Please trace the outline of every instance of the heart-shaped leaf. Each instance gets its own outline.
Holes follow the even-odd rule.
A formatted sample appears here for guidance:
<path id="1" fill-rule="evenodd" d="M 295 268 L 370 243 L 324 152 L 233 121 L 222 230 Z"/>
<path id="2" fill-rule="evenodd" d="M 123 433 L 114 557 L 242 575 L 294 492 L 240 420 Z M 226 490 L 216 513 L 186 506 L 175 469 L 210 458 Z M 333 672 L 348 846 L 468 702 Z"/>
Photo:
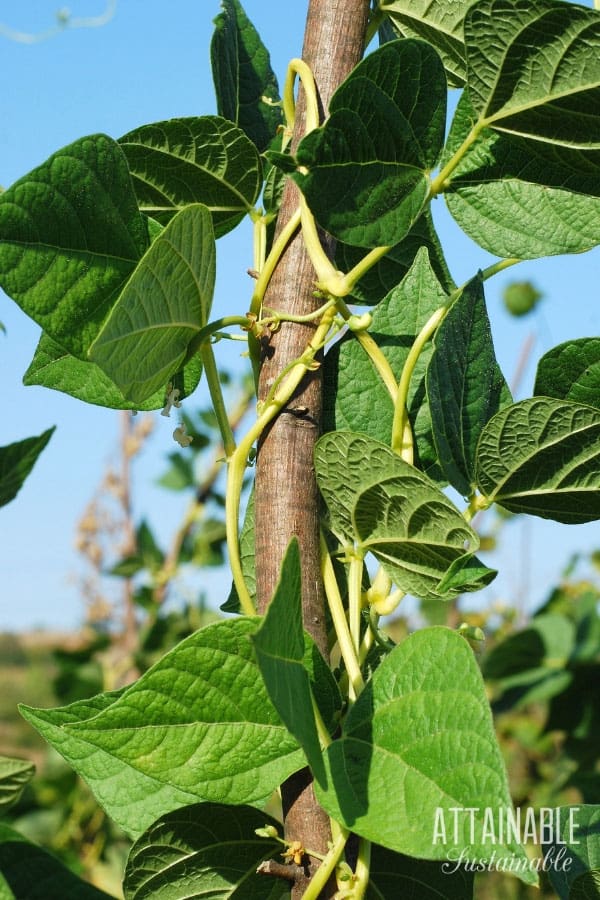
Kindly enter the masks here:
<path id="1" fill-rule="evenodd" d="M 581 151 L 484 129 L 477 139 L 464 151 L 445 188 L 445 197 L 449 210 L 461 228 L 475 241 L 491 253 L 504 257 L 530 258 L 588 250 L 600 242 L 600 153 L 596 150 Z M 466 90 L 460 99 L 451 127 L 442 165 L 459 149 L 470 133 L 477 116 Z"/>
<path id="2" fill-rule="evenodd" d="M 35 464 L 36 460 L 47 444 L 54 431 L 54 426 L 37 437 L 31 437 L 0 448 L 0 506 L 7 504 L 15 497 Z"/>
<path id="3" fill-rule="evenodd" d="M 484 428 L 477 449 L 476 476 L 479 487 L 484 496 L 513 512 L 526 513 L 571 524 L 593 521 L 600 518 L 600 410 L 570 402 L 537 397 L 513 405 L 495 415 Z"/>
<path id="4" fill-rule="evenodd" d="M 124 135 L 119 141 L 127 159 L 141 210 L 163 224 L 167 224 L 177 212 L 191 204 L 202 203 L 211 210 L 217 238 L 233 229 L 252 208 L 258 196 L 262 182 L 262 168 L 256 148 L 243 131 L 231 122 L 216 116 L 174 119 L 142 126 Z"/>
<path id="5" fill-rule="evenodd" d="M 448 481 L 466 498 L 471 494 L 475 485 L 475 457 L 477 442 L 483 426 L 502 407 L 513 402 L 510 392 L 496 360 L 485 302 L 482 278 L 478 276 L 466 286 L 443 320 L 434 337 L 434 348 L 427 371 L 427 391 L 434 438 L 439 460 Z"/>
<path id="6" fill-rule="evenodd" d="M 237 804 L 263 801 L 289 775 L 305 765 L 305 756 L 279 719 L 264 686 L 250 640 L 257 627 L 257 620 L 245 618 L 218 622 L 194 633 L 173 649 L 124 692 L 102 703 L 101 711 L 77 721 L 64 722 L 71 709 L 45 711 L 22 709 L 35 726 L 40 718 L 58 729 L 45 736 L 75 767 L 83 756 L 90 785 L 113 818 L 117 818 L 109 804 L 117 805 L 117 813 L 131 821 L 131 813 L 123 809 L 129 796 L 147 812 L 140 794 L 145 782 L 148 803 L 155 807 L 151 820 L 181 804 L 177 797 Z M 152 796 L 153 787 L 160 793 L 159 802 L 171 803 L 157 812 Z M 134 825 L 137 835 L 149 824 L 141 825 L 139 810 Z M 113 796 L 115 775 L 121 782 L 118 797 Z M 101 799 L 98 788 L 106 793 Z"/>
<path id="7" fill-rule="evenodd" d="M 404 238 L 422 211 L 428 188 L 428 172 L 434 167 L 443 142 L 446 102 L 446 83 L 442 65 L 433 48 L 419 41 L 402 40 L 387 43 L 363 60 L 334 94 L 330 103 L 330 115 L 324 126 L 309 133 L 299 145 L 296 157 L 300 169 L 292 176 L 301 188 L 318 222 L 341 241 L 361 247 L 396 244 Z"/>
<path id="8" fill-rule="evenodd" d="M 148 222 L 139 212 L 125 156 L 117 143 L 105 135 L 94 135 L 79 140 L 51 156 L 49 160 L 18 181 L 0 196 L 0 286 L 49 334 L 73 355 L 83 359 L 119 293 L 149 245 Z"/>
<path id="9" fill-rule="evenodd" d="M 388 445 L 391 441 L 394 407 L 389 393 L 364 350 L 354 335 L 349 334 L 331 348 L 325 358 L 324 427 L 326 431 L 347 430 L 364 433 Z M 409 352 L 417 335 L 433 313 L 447 302 L 447 296 L 430 266 L 427 249 L 422 248 L 417 253 L 410 269 L 400 284 L 374 308 L 372 325 L 368 331 L 390 364 L 395 377 L 399 380 Z M 429 343 L 423 350 L 413 372 L 408 397 L 408 412 L 417 445 L 417 464 L 431 476 L 441 475 L 433 442 L 429 409 L 425 396 L 425 374 L 433 348 Z"/>
<path id="10" fill-rule="evenodd" d="M 165 402 L 165 392 L 164 387 L 141 403 L 135 403 L 127 399 L 106 374 L 96 364 L 78 359 L 70 354 L 48 335 L 43 332 L 32 360 L 23 377 L 23 384 L 28 385 L 39 385 L 65 393 L 85 402 L 110 408 L 119 409 L 153 410 L 163 407 Z M 172 378 L 174 386 L 179 389 L 181 399 L 193 393 L 199 382 L 202 371 L 202 366 L 199 356 L 195 355 L 181 372 Z"/>
<path id="11" fill-rule="evenodd" d="M 346 718 L 341 737 L 330 745 L 325 756 L 329 774 L 327 790 L 315 785 L 319 801 L 330 815 L 363 837 L 403 854 L 427 859 L 456 860 L 464 853 L 463 860 L 506 859 L 522 865 L 521 877 L 529 883 L 536 883 L 536 873 L 527 867 L 524 849 L 513 841 L 498 840 L 503 819 L 511 804 L 504 764 L 495 737 L 492 718 L 481 674 L 469 645 L 462 637 L 446 628 L 436 627 L 417 631 L 400 644 L 383 660 Z M 494 822 L 494 841 L 485 826 L 486 809 Z M 417 803 L 420 814 L 413 814 Z"/>
<path id="12" fill-rule="evenodd" d="M 222 11 L 214 20 L 215 30 L 211 44 L 211 62 L 219 114 L 239 126 L 255 144 L 261 153 L 268 147 L 282 121 L 282 115 L 277 80 L 271 68 L 269 54 L 255 28 L 248 18 L 239 0 L 221 0 Z"/>
<path id="13" fill-rule="evenodd" d="M 600 408 L 600 338 L 582 338 L 568 341 L 553 348 L 539 360 L 534 389 L 535 394 L 567 400 Z"/>
<path id="14" fill-rule="evenodd" d="M 469 90 L 473 104 L 482 121 L 499 130 L 575 148 L 600 149 L 600 16 L 597 11 L 580 6 L 547 0 L 481 0 L 467 12 L 464 25 L 464 38 L 467 49 Z"/>
<path id="15" fill-rule="evenodd" d="M 466 80 L 466 53 L 463 36 L 463 25 L 466 12 L 477 0 L 460 0 L 450 3 L 444 0 L 390 0 L 382 0 L 378 8 L 390 17 L 392 23 L 399 35 L 405 38 L 419 38 L 428 42 L 434 47 L 442 59 L 450 87 L 462 87 Z"/>
<path id="16" fill-rule="evenodd" d="M 251 900 L 283 900 L 290 892 L 289 882 L 256 873 L 256 868 L 264 859 L 281 854 L 281 844 L 272 838 L 258 837 L 255 832 L 268 826 L 278 831 L 278 823 L 264 812 L 248 806 L 227 806 L 216 803 L 203 803 L 185 807 L 159 818 L 133 845 L 128 858 L 124 882 L 124 900 L 188 900 L 192 897 L 210 896 L 211 900 L 233 900 L 237 898 Z"/>
<path id="17" fill-rule="evenodd" d="M 172 219 L 162 233 L 154 241 L 131 277 L 90 351 L 90 359 L 100 367 L 118 387 L 126 398 L 135 403 L 142 403 L 162 388 L 182 366 L 191 340 L 207 322 L 213 296 L 215 273 L 215 245 L 210 212 L 203 204 L 195 204 L 185 208 Z"/>

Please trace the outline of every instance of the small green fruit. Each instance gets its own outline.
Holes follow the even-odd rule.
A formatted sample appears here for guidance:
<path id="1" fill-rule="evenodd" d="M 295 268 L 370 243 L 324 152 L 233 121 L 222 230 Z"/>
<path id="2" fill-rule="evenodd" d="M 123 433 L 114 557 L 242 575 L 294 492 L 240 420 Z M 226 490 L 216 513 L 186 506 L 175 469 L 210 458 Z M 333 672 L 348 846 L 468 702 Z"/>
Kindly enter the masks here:
<path id="1" fill-rule="evenodd" d="M 537 304 L 543 295 L 529 282 L 513 282 L 504 289 L 503 296 L 504 303 L 509 313 L 515 316 L 523 316 L 529 313 Z"/>

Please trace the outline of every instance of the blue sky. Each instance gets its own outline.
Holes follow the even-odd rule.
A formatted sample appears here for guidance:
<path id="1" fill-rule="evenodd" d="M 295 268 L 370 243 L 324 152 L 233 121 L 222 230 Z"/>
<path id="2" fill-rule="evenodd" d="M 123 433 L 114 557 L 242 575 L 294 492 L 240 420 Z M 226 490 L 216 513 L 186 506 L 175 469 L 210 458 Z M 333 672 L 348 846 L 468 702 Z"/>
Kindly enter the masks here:
<path id="1" fill-rule="evenodd" d="M 172 4 L 150 0 L 119 0 L 114 18 L 102 28 L 69 29 L 44 42 L 24 44 L 1 37 L 2 53 L 0 67 L 4 88 L 0 102 L 3 136 L 0 146 L 0 182 L 5 188 L 61 147 L 86 134 L 102 131 L 116 138 L 140 124 L 175 117 L 216 112 L 209 61 L 209 46 L 218 0 L 180 0 Z M 2 589 L 0 596 L 0 630 L 36 626 L 76 627 L 84 609 L 70 578 L 78 567 L 73 542 L 75 524 L 116 447 L 118 429 L 117 414 L 42 388 L 22 387 L 21 380 L 35 349 L 40 330 L 9 300 L 0 294 L 0 318 L 8 332 L 0 337 L 1 397 L 0 445 L 8 444 L 57 425 L 57 431 L 16 500 L 0 510 L 0 566 Z M 499 361 L 510 381 L 524 340 L 532 333 L 536 340 L 520 396 L 530 393 L 537 358 L 552 346 L 570 337 L 599 335 L 599 302 L 600 250 L 575 257 L 560 257 L 522 265 L 489 282 L 487 294 Z M 488 597 L 514 598 L 520 587 L 528 608 L 538 604 L 572 552 L 600 548 L 600 529 L 597 524 L 569 528 L 530 519 L 529 526 L 516 522 L 507 527 L 501 550 L 488 562 L 501 568 L 501 576 L 489 590 Z M 135 471 L 135 504 L 137 517 L 146 516 L 166 542 L 184 509 L 184 499 L 153 486 L 164 468 L 166 455 L 173 449 L 169 420 L 160 421 Z M 300 54 L 307 1 L 246 0 L 244 6 L 271 53 L 273 67 L 282 83 L 288 59 Z M 251 290 L 246 271 L 252 260 L 249 228 L 245 227 L 219 242 L 219 266 L 215 315 L 244 313 Z M 453 276 L 460 283 L 493 260 L 458 231 L 444 211 L 443 201 L 436 201 L 435 209 Z M 54 25 L 54 2 L 0 2 L 0 23 L 20 32 L 40 32 Z M 501 286 L 514 278 L 531 278 L 546 295 L 538 313 L 521 321 L 513 320 L 501 309 Z M 70 6 L 73 17 L 98 16 L 106 8 L 102 0 L 73 0 Z M 210 596 L 217 605 L 226 597 L 229 585 L 226 574 L 206 581 Z M 241 366 L 236 345 L 224 342 L 217 346 L 226 366 Z"/>

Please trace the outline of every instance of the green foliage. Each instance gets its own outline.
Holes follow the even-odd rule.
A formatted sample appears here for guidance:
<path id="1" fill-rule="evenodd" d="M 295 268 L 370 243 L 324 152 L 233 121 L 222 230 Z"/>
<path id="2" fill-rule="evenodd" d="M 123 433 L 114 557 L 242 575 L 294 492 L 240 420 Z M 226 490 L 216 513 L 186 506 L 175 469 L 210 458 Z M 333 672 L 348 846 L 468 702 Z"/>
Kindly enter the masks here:
<path id="1" fill-rule="evenodd" d="M 49 441 L 55 428 L 51 428 L 38 436 L 25 439 L 0 448 L 0 506 L 7 504 L 14 499 L 36 462 L 38 457 Z"/>
<path id="2" fill-rule="evenodd" d="M 11 758 L 4 756 L 0 756 L 0 811 L 4 811 L 17 801 L 21 794 L 25 786 L 33 776 L 35 768 L 32 764 L 24 760 Z"/>
<path id="3" fill-rule="evenodd" d="M 324 124 L 317 123 L 317 94 L 304 65 L 293 65 L 281 103 L 266 49 L 238 0 L 223 0 L 210 52 L 219 114 L 144 124 L 117 141 L 102 135 L 83 138 L 56 154 L 0 196 L 0 284 L 45 331 L 24 379 L 111 408 L 177 408 L 205 374 L 212 404 L 195 419 L 183 412 L 164 486 L 195 490 L 195 500 L 172 548 L 162 549 L 144 521 L 110 573 L 130 581 L 132 601 L 148 616 L 134 652 L 142 673 L 133 684 L 102 692 L 98 659 L 103 639 L 60 657 L 59 691 L 69 705 L 48 710 L 23 706 L 23 715 L 86 781 L 103 809 L 135 841 L 124 876 L 126 897 L 238 896 L 276 899 L 289 895 L 289 882 L 255 875 L 256 866 L 279 851 L 276 828 L 262 808 L 287 777 L 308 766 L 319 801 L 333 821 L 332 841 L 305 896 L 313 900 L 331 876 L 344 897 L 471 897 L 473 872 L 444 872 L 443 860 L 488 864 L 492 858 L 484 811 L 511 809 L 510 789 L 473 645 L 480 645 L 481 625 L 423 628 L 395 645 L 382 633 L 380 620 L 410 593 L 433 619 L 444 622 L 439 603 L 485 587 L 496 573 L 480 560 L 476 513 L 492 506 L 571 524 L 600 519 L 599 341 L 592 336 L 560 344 L 540 360 L 534 397 L 514 403 L 496 360 L 483 283 L 519 260 L 590 249 L 599 243 L 600 19 L 598 11 L 553 0 L 461 0 L 452 4 L 386 0 L 373 12 L 370 30 L 383 40 L 336 89 Z M 306 571 L 297 541 L 290 543 L 268 611 L 258 618 L 253 499 L 249 500 L 240 533 L 240 504 L 255 446 L 324 353 L 325 432 L 315 447 L 315 473 L 323 498 L 322 576 L 332 664 L 304 630 L 302 585 L 320 574 Z M 593 590 L 571 608 L 559 591 L 522 631 L 498 639 L 482 665 L 496 692 L 493 707 L 498 715 L 542 708 L 548 712 L 537 740 L 562 731 L 569 772 L 559 783 L 589 799 L 597 789 L 599 619 Z M 303 352 L 277 379 L 244 439 L 233 434 L 249 403 L 227 404 L 211 344 L 242 326 L 254 375 L 273 331 L 296 327 L 299 318 L 262 307 L 266 288 L 294 228 L 273 241 L 273 225 L 285 176 L 293 179 L 304 194 L 295 218 L 316 274 L 314 323 Z M 208 625 L 190 609 L 174 617 L 158 611 L 177 564 L 220 564 L 226 539 L 235 583 L 223 610 L 246 615 Z M 211 322 L 218 238 L 248 217 L 253 221 L 256 285 L 247 306 Z M 455 286 L 431 214 L 431 201 L 443 193 L 457 225 L 500 260 Z M 0 839 L 1 892 L 32 896 L 30 882 L 49 863 L 41 852 L 5 828 Z M 586 806 L 587 843 L 571 879 L 555 881 L 560 898 L 594 896 L 598 863 L 596 807 Z M 50 434 L 0 450 L 3 500 L 12 499 Z M 493 848 L 530 885 L 538 879 L 517 839 L 509 835 Z M 291 155 L 287 147 L 295 115 L 293 77 L 303 80 L 309 128 Z M 443 840 L 434 839 L 435 816 L 474 807 L 476 817 Z M 49 896 L 86 896 L 87 888 L 51 865 Z M 539 299 L 531 285 L 515 282 L 505 301 L 514 314 L 526 313 Z M 29 770 L 8 764 L 6 796 L 13 800 Z M 447 85 L 463 88 L 446 141 Z M 201 455 L 219 430 L 220 446 L 198 485 Z M 322 250 L 318 225 L 339 241 L 335 263 Z M 284 839 L 287 860 L 313 853 Z M 353 314 L 345 301 L 371 305 L 373 313 Z M 220 459 L 228 465 L 224 497 L 218 482 Z M 462 509 L 444 491 L 449 483 L 465 500 Z M 349 831 L 358 836 L 358 855 L 350 848 Z M 182 639 L 160 658 L 167 641 Z"/>

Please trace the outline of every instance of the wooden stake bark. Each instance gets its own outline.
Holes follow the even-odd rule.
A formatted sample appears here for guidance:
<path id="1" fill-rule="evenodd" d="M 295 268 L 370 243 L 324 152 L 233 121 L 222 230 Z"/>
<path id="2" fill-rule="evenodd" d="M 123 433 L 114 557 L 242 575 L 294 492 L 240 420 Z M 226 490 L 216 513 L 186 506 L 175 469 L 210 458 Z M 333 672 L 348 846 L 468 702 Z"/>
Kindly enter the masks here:
<path id="1" fill-rule="evenodd" d="M 284 552 L 292 536 L 297 535 L 301 549 L 304 624 L 327 660 L 328 648 L 325 620 L 325 600 L 320 574 L 318 495 L 314 474 L 313 449 L 321 430 L 322 374 L 318 371 L 307 376 L 294 397 L 261 439 L 256 466 L 256 557 L 258 604 L 261 611 L 265 609 L 275 588 Z M 362 58 L 370 0 L 310 0 L 302 56 L 314 73 L 322 111 L 325 116 L 332 93 Z M 299 234 L 290 243 L 273 276 L 265 300 L 265 306 L 296 315 L 309 314 L 321 304 L 313 296 L 315 275 Z M 286 837 L 321 853 L 326 852 L 330 835 L 328 818 L 316 802 L 308 773 L 303 771 L 282 786 Z M 280 371 L 303 352 L 314 331 L 314 325 L 284 323 L 272 337 L 264 354 L 259 383 L 259 397 L 263 400 Z M 287 181 L 277 225 L 278 232 L 298 207 L 298 193 L 294 183 Z M 310 859 L 304 873 L 294 882 L 292 900 L 302 897 L 318 862 Z M 303 134 L 303 97 L 300 91 L 292 150 Z M 331 258 L 334 251 L 334 242 L 324 235 L 323 243 Z M 322 893 L 323 897 L 333 896 L 333 889 Z"/>

